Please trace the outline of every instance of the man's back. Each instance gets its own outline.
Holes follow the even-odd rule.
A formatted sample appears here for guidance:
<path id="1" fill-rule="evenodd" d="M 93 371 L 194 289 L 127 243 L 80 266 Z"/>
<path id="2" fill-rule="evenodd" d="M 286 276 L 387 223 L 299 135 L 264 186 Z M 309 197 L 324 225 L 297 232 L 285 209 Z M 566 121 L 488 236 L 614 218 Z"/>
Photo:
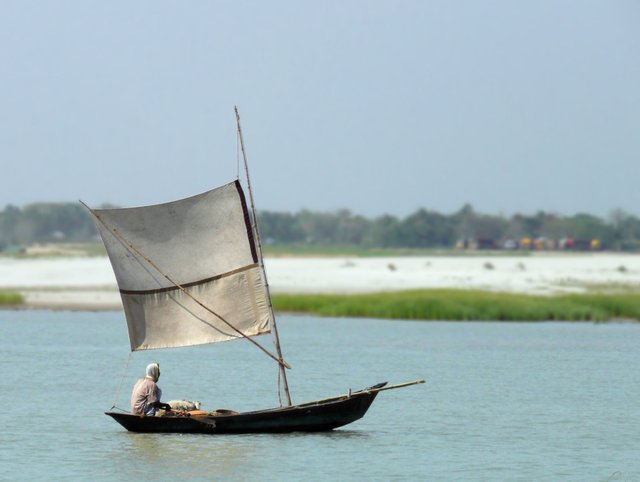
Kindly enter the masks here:
<path id="1" fill-rule="evenodd" d="M 131 410 L 133 414 L 142 414 L 153 415 L 155 411 L 151 406 L 153 404 L 159 401 L 161 396 L 161 391 L 155 382 L 149 378 L 144 378 L 137 381 L 133 389 L 131 400 Z"/>

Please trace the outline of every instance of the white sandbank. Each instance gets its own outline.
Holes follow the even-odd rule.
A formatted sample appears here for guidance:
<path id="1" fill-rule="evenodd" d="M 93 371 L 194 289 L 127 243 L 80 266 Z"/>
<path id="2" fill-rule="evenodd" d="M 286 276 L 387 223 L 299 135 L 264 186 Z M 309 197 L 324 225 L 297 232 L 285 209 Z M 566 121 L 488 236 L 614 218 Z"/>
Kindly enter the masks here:
<path id="1" fill-rule="evenodd" d="M 402 290 L 418 288 L 444 288 L 477 289 L 535 294 L 551 294 L 584 291 L 590 287 L 640 288 L 640 255 L 602 253 L 566 254 L 536 253 L 529 256 L 456 256 L 365 258 L 336 257 L 328 258 L 275 257 L 264 260 L 272 293 L 351 293 Z M 67 309 L 119 309 L 121 305 L 110 263 L 106 257 L 44 258 L 28 259 L 0 258 L 0 289 L 17 290 L 25 295 L 28 306 Z"/>

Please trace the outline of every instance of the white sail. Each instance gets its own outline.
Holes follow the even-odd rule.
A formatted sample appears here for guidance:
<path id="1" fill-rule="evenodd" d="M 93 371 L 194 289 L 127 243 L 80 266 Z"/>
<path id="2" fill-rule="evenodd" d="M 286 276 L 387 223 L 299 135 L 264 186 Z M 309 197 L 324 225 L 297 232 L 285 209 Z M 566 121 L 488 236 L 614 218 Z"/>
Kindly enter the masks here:
<path id="1" fill-rule="evenodd" d="M 199 195 L 170 203 L 135 208 L 94 210 L 97 225 L 111 261 L 119 287 L 127 320 L 132 351 L 156 348 L 176 347 L 218 342 L 241 337 L 229 324 L 248 337 L 270 332 L 269 300 L 257 253 L 244 195 L 240 184 L 236 181 Z M 190 295 L 185 294 L 176 284 L 182 286 Z"/>

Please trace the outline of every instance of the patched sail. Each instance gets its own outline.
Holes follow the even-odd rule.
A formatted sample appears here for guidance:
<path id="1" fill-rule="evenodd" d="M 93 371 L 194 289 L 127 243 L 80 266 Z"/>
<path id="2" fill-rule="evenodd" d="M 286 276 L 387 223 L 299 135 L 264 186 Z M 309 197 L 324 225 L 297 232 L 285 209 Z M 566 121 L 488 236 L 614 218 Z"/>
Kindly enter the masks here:
<path id="1" fill-rule="evenodd" d="M 241 184 L 237 181 L 199 195 L 170 203 L 134 208 L 93 210 L 99 231 L 107 250 L 119 286 L 127 321 L 132 351 L 148 349 L 187 346 L 224 341 L 241 337 L 230 325 L 248 337 L 270 332 L 268 290 L 259 264 L 255 241 Z"/>

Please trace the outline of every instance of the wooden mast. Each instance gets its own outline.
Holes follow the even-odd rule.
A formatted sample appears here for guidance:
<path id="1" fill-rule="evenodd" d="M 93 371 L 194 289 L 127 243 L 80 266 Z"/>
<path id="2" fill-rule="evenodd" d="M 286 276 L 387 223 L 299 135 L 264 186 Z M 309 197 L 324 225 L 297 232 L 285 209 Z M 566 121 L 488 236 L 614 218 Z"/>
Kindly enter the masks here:
<path id="1" fill-rule="evenodd" d="M 282 378 L 288 405 L 292 405 L 285 368 L 282 363 L 283 359 L 275 317 L 272 304 L 269 286 L 263 260 L 262 247 L 254 201 L 251 185 L 246 154 L 241 127 L 239 112 L 237 106 L 235 106 L 235 111 L 237 123 L 237 127 L 244 164 L 247 183 L 250 199 L 253 218 L 253 225 L 256 238 L 260 265 L 264 279 L 267 292 L 269 310 L 276 348 L 277 355 L 280 360 L 279 367 L 279 371 Z"/>

